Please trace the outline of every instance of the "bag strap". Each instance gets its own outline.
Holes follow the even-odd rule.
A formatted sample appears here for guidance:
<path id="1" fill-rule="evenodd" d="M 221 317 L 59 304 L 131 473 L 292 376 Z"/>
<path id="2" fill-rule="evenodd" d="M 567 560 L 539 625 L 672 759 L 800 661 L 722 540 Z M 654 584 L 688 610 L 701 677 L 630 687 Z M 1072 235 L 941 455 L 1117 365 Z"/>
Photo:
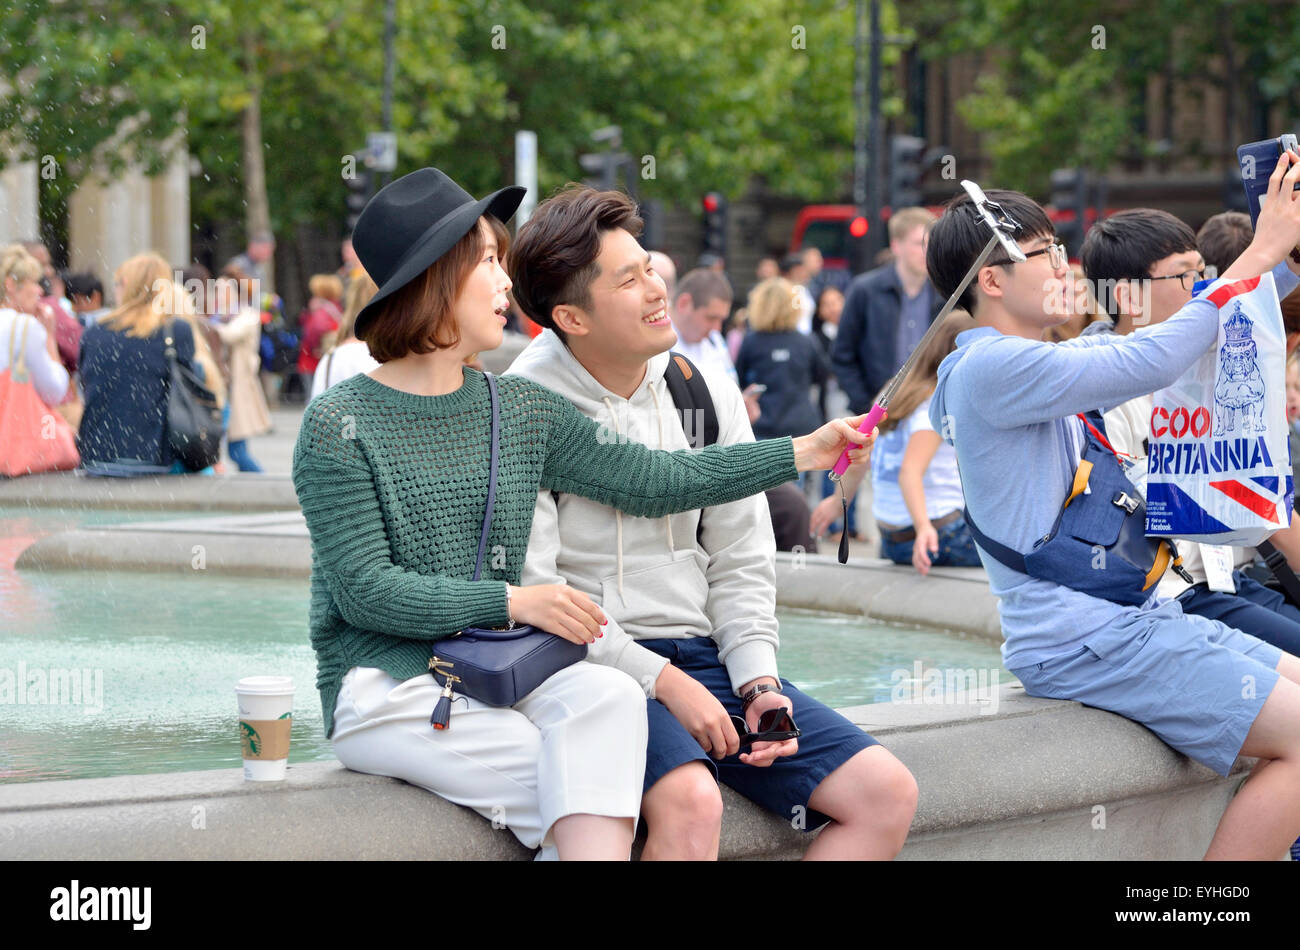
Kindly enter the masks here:
<path id="1" fill-rule="evenodd" d="M 976 525 L 971 516 L 969 508 L 963 506 L 963 515 L 975 542 L 1003 565 L 1022 574 L 1028 574 L 1025 556 L 985 535 Z"/>
<path id="2" fill-rule="evenodd" d="M 480 575 L 493 513 L 496 489 L 499 440 L 499 410 L 495 377 L 490 373 L 484 373 L 488 388 L 491 419 L 490 469 L 487 501 L 474 572 L 472 580 L 478 581 Z"/>
<path id="3" fill-rule="evenodd" d="M 1289 566 L 1283 554 L 1270 541 L 1264 541 L 1255 547 L 1291 602 L 1296 605 L 1300 605 L 1300 579 Z"/>
<path id="4" fill-rule="evenodd" d="M 19 314 L 15 311 L 16 317 L 12 323 L 9 344 L 9 362 L 11 370 L 11 377 L 17 379 L 25 375 L 27 368 L 25 353 L 26 341 L 30 324 L 36 318 L 23 314 Z M 20 321 L 22 325 L 21 336 L 15 348 L 15 336 Z"/>
<path id="5" fill-rule="evenodd" d="M 720 427 L 716 408 L 702 374 L 694 364 L 684 356 L 675 352 L 670 352 L 670 358 L 664 373 L 664 379 L 674 403 L 682 417 L 683 429 L 692 448 L 699 449 L 718 443 Z M 695 420 L 702 411 L 703 432 L 693 431 L 694 425 L 687 426 L 687 419 Z"/>

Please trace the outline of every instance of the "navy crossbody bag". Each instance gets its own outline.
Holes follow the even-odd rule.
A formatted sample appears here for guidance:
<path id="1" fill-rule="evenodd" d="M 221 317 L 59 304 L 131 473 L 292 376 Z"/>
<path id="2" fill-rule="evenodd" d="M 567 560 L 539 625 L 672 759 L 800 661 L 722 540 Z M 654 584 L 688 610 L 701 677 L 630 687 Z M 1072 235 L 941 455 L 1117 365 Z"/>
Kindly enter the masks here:
<path id="1" fill-rule="evenodd" d="M 505 629 L 469 627 L 433 644 L 428 669 L 444 689 L 431 718 L 433 728 L 439 730 L 448 728 L 454 689 L 492 707 L 513 706 L 556 672 L 586 658 L 587 644 L 577 644 L 530 625 L 517 625 L 512 621 Z M 479 579 L 488 539 L 495 499 L 499 442 L 499 412 L 495 376 L 485 373 L 491 409 L 490 473 L 487 502 L 474 571 L 473 580 Z"/>

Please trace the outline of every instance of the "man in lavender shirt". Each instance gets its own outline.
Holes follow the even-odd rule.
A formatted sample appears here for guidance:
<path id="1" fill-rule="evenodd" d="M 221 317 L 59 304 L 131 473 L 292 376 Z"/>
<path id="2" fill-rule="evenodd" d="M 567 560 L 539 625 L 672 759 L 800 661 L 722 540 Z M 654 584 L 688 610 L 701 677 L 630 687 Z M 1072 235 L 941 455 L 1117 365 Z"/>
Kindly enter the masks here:
<path id="1" fill-rule="evenodd" d="M 1279 859 L 1300 833 L 1300 659 L 1219 622 L 1183 614 L 1178 602 L 1153 596 L 1138 608 L 1083 594 L 1067 582 L 1031 577 L 1001 563 L 981 547 L 980 554 L 997 597 L 1004 634 L 1003 661 L 1031 695 L 1078 701 L 1138 721 L 1176 749 L 1226 776 L 1238 755 L 1258 757 L 1261 763 L 1225 811 L 1205 856 L 1214 859 Z M 1085 337 L 1058 344 L 1042 343 L 1042 331 L 1064 319 L 1068 262 L 1043 209 L 1019 192 L 988 192 L 1022 227 L 1015 237 L 1028 260 L 1012 264 L 999 250 L 981 269 L 959 303 L 973 316 L 972 328 L 958 336 L 958 348 L 941 366 L 930 414 L 935 429 L 956 448 L 970 519 L 991 539 L 1024 554 L 1049 532 L 1067 496 L 1086 441 L 1077 413 L 1109 408 L 1171 384 L 1217 340 L 1218 309 L 1203 292 L 1161 325 L 1133 337 Z M 1254 242 L 1212 288 L 1271 271 L 1283 297 L 1298 284 L 1284 260 L 1300 240 L 1300 205 L 1292 191 L 1300 170 L 1284 155 L 1274 171 Z M 953 201 L 931 231 L 926 265 L 939 293 L 952 293 L 989 238 L 964 194 Z"/>

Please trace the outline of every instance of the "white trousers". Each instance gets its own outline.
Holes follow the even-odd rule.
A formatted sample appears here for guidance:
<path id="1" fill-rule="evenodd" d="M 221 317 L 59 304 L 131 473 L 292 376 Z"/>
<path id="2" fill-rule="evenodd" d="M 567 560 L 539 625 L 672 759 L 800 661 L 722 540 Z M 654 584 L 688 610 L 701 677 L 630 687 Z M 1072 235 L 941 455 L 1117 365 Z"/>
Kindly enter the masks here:
<path id="1" fill-rule="evenodd" d="M 636 819 L 639 813 L 647 745 L 646 698 L 634 679 L 613 668 L 583 661 L 557 672 L 512 708 L 495 708 L 459 694 L 453 705 L 447 730 L 434 730 L 429 721 L 442 689 L 427 674 L 400 681 L 377 668 L 353 667 L 344 677 L 335 710 L 332 744 L 338 758 L 348 769 L 404 780 L 478 812 L 499 827 L 507 826 L 526 847 L 544 849 L 539 858 L 555 858 L 551 829 L 556 820 L 575 813 Z"/>

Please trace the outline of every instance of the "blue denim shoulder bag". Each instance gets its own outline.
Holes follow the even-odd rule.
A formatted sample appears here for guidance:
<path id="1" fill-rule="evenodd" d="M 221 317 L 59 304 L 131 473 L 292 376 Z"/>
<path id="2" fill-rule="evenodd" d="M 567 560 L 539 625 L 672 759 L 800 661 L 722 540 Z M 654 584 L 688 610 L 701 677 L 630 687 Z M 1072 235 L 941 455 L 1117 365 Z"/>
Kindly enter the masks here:
<path id="1" fill-rule="evenodd" d="M 982 550 L 1012 570 L 1078 590 L 1095 597 L 1129 606 L 1143 606 L 1167 569 L 1172 569 L 1190 583 L 1192 578 L 1182 566 L 1181 558 L 1169 541 L 1145 536 L 1145 505 L 1139 492 L 1128 480 L 1105 434 L 1101 412 L 1078 414 L 1085 427 L 1086 444 L 1070 492 L 1049 533 L 1036 541 L 1030 553 L 1024 555 L 983 534 L 971 518 L 969 509 L 963 511 L 973 538 Z"/>

